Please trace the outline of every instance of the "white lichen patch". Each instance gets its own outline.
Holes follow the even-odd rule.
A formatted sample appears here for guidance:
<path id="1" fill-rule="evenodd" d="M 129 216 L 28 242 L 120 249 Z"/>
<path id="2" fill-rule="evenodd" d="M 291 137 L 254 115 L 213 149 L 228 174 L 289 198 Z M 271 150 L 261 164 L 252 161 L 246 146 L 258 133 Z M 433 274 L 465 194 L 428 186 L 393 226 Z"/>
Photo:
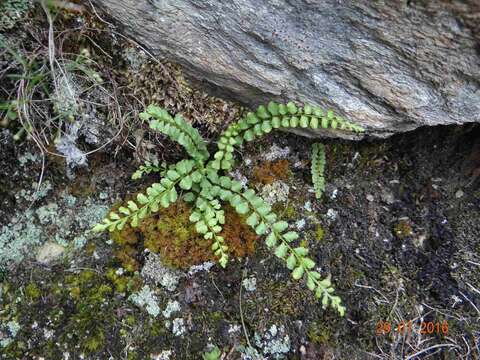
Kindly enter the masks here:
<path id="1" fill-rule="evenodd" d="M 41 228 L 26 219 L 34 218 L 33 211 L 27 210 L 24 214 L 26 220 L 16 217 L 8 224 L 0 229 L 0 267 L 10 263 L 17 263 L 23 260 L 24 256 L 29 253 L 31 249 L 41 244 L 45 240 L 45 236 Z"/>
<path id="2" fill-rule="evenodd" d="M 272 205 L 278 202 L 287 202 L 290 189 L 286 183 L 277 180 L 270 184 L 264 185 L 260 193 L 261 197 L 269 204 Z"/>
<path id="3" fill-rule="evenodd" d="M 326 216 L 329 220 L 334 221 L 337 219 L 338 215 L 337 211 L 334 211 L 336 210 L 330 208 L 330 209 L 327 210 Z"/>
<path id="4" fill-rule="evenodd" d="M 271 161 L 279 159 L 287 158 L 291 151 L 289 147 L 280 148 L 280 147 L 275 144 L 263 155 L 264 160 Z"/>
<path id="5" fill-rule="evenodd" d="M 304 219 L 299 219 L 299 220 L 295 222 L 295 226 L 297 230 L 301 230 L 304 229 L 304 228 L 306 224 L 306 220 Z"/>
<path id="6" fill-rule="evenodd" d="M 274 324 L 270 328 L 270 329 L 261 335 L 255 332 L 255 342 L 257 347 L 261 349 L 262 353 L 265 355 L 270 355 L 269 359 L 270 358 L 277 359 L 284 359 L 286 354 L 290 351 L 291 343 L 289 335 L 286 332 L 284 325 L 278 326 Z"/>
<path id="7" fill-rule="evenodd" d="M 159 285 L 163 287 L 169 291 L 175 291 L 178 285 L 181 274 L 180 272 L 172 270 L 164 266 L 163 265 L 159 255 L 151 253 L 147 256 L 143 269 L 142 267 L 141 276 L 152 281 L 157 285 Z"/>
<path id="8" fill-rule="evenodd" d="M 173 354 L 174 353 L 170 350 L 163 350 L 161 353 L 157 354 L 151 354 L 150 356 L 151 360 L 170 360 Z"/>
<path id="9" fill-rule="evenodd" d="M 229 175 L 233 178 L 241 183 L 243 187 L 246 187 L 248 183 L 248 180 L 246 176 L 241 173 L 239 169 L 235 169 L 235 170 L 230 172 Z"/>
<path id="10" fill-rule="evenodd" d="M 245 278 L 242 282 L 242 284 L 246 291 L 253 292 L 256 290 L 257 281 L 255 277 L 251 276 L 252 277 Z"/>
<path id="11" fill-rule="evenodd" d="M 169 301 L 165 309 L 162 313 L 165 318 L 170 318 L 173 313 L 182 311 L 181 310 L 180 303 L 177 301 Z"/>
<path id="12" fill-rule="evenodd" d="M 309 201 L 307 201 L 304 205 L 303 207 L 306 211 L 311 212 L 312 212 L 312 203 Z"/>
<path id="13" fill-rule="evenodd" d="M 189 276 L 191 276 L 197 273 L 202 271 L 209 272 L 211 268 L 215 265 L 215 263 L 211 261 L 208 261 L 198 265 L 192 265 L 189 270 L 188 273 Z"/>
<path id="14" fill-rule="evenodd" d="M 174 336 L 180 336 L 186 333 L 186 329 L 185 322 L 183 318 L 177 318 L 173 320 L 172 327 L 172 332 Z"/>
<path id="15" fill-rule="evenodd" d="M 153 292 L 148 285 L 145 285 L 140 291 L 129 296 L 129 300 L 139 307 L 144 308 L 151 316 L 156 317 L 160 314 L 160 309 L 158 304 L 158 300 L 156 296 Z"/>

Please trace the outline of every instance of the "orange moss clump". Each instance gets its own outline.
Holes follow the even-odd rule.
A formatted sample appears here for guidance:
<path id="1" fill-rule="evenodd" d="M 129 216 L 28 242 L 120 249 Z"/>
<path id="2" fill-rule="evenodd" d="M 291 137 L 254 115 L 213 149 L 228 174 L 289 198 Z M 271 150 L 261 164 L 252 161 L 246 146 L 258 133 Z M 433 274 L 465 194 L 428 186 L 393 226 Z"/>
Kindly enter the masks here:
<path id="1" fill-rule="evenodd" d="M 165 264 L 177 268 L 186 268 L 215 258 L 211 250 L 211 240 L 206 240 L 196 232 L 194 225 L 189 219 L 192 208 L 181 200 L 166 209 L 161 209 L 158 214 L 143 220 L 137 228 L 126 225 L 122 231 L 114 231 L 110 236 L 119 247 L 115 255 L 125 269 L 131 271 L 138 270 L 139 264 L 138 259 L 144 248 L 159 254 Z M 227 206 L 225 210 L 226 223 L 221 234 L 225 239 L 232 257 L 244 257 L 253 253 L 255 246 L 256 234 L 246 225 L 244 221 L 231 207 Z"/>
<path id="2" fill-rule="evenodd" d="M 253 176 L 254 182 L 264 184 L 270 184 L 277 180 L 285 180 L 289 177 L 290 171 L 289 165 L 289 161 L 285 159 L 280 160 L 271 162 L 269 161 L 264 162 L 260 165 L 256 166 L 253 171 Z"/>

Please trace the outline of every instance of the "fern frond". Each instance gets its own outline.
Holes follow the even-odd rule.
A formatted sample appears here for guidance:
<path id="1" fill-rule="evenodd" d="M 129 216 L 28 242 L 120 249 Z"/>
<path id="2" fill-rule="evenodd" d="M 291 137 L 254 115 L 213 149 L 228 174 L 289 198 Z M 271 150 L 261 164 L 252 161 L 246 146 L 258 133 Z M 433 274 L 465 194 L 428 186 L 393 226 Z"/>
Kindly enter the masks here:
<path id="1" fill-rule="evenodd" d="M 167 168 L 167 164 L 164 162 L 160 165 L 157 160 L 152 163 L 152 162 L 147 161 L 142 165 L 132 174 L 131 178 L 132 180 L 136 180 L 140 179 L 143 175 L 153 173 L 151 172 L 156 172 L 160 173 L 160 175 L 164 176 L 164 174 Z"/>
<path id="2" fill-rule="evenodd" d="M 312 159 L 311 170 L 312 180 L 317 200 L 320 199 L 325 189 L 325 179 L 324 174 L 326 161 L 325 150 L 325 146 L 320 143 L 314 143 L 312 146 Z"/>
<path id="3" fill-rule="evenodd" d="M 165 177 L 158 182 L 153 184 L 146 189 L 145 193 L 139 193 L 135 200 L 131 200 L 127 202 L 126 206 L 122 206 L 116 211 L 110 212 L 102 222 L 95 225 L 91 231 L 99 232 L 107 230 L 111 231 L 118 230 L 122 230 L 127 222 L 133 227 L 137 227 L 140 221 L 159 210 L 160 206 L 166 208 L 177 200 L 178 194 L 176 187 L 177 185 L 181 188 L 187 190 L 191 188 L 193 181 L 199 179 L 194 174 L 199 173 L 195 166 L 194 160 L 182 160 L 176 164 L 174 169 L 167 170 Z"/>
<path id="4" fill-rule="evenodd" d="M 195 202 L 195 209 L 190 216 L 190 221 L 195 223 L 195 228 L 198 233 L 203 235 L 204 239 L 212 239 L 212 244 L 211 249 L 218 258 L 218 261 L 221 266 L 225 268 L 228 261 L 228 253 L 227 255 L 228 248 L 223 237 L 218 234 L 222 231 L 222 227 L 225 223 L 225 215 L 218 200 L 212 198 L 210 200 L 199 194 Z"/>
<path id="5" fill-rule="evenodd" d="M 149 121 L 149 127 L 166 135 L 183 146 L 192 158 L 202 163 L 208 159 L 210 155 L 208 151 L 204 140 L 198 131 L 185 121 L 181 115 L 177 114 L 173 118 L 165 109 L 151 104 L 140 116 L 141 120 Z"/>
<path id="6" fill-rule="evenodd" d="M 303 107 L 297 107 L 292 101 L 286 104 L 279 104 L 274 102 L 270 102 L 267 107 L 260 105 L 256 112 L 249 112 L 244 118 L 237 122 L 230 125 L 221 136 L 217 145 L 219 150 L 214 154 L 214 159 L 210 164 L 213 168 L 228 170 L 232 168 L 233 164 L 233 156 L 234 146 L 240 145 L 245 141 L 251 141 L 261 136 L 269 133 L 274 129 L 296 128 L 296 127 L 316 129 L 320 128 L 341 131 L 355 132 L 359 133 L 365 131 L 362 127 L 356 124 L 349 122 L 334 114 L 331 110 L 325 111 L 316 106 L 312 106 L 307 104 Z"/>
<path id="7" fill-rule="evenodd" d="M 265 244 L 270 248 L 274 249 L 274 254 L 285 262 L 288 269 L 292 270 L 292 277 L 296 280 L 305 279 L 307 287 L 314 292 L 316 297 L 320 299 L 324 308 L 330 305 L 334 308 L 343 316 L 345 311 L 345 307 L 341 303 L 340 297 L 336 296 L 329 277 L 322 279 L 320 274 L 314 270 L 315 266 L 315 262 L 307 256 L 309 250 L 301 246 L 293 247 L 295 246 L 291 243 L 299 238 L 298 232 L 288 230 L 288 223 L 285 221 L 278 221 L 270 206 L 260 197 L 256 195 L 253 189 L 242 190 L 242 185 L 237 181 L 225 176 L 221 176 L 217 181 L 213 182 L 212 187 L 216 186 L 218 194 L 222 200 L 227 201 L 239 214 L 248 215 L 246 223 L 254 229 L 257 235 L 266 235 Z"/>

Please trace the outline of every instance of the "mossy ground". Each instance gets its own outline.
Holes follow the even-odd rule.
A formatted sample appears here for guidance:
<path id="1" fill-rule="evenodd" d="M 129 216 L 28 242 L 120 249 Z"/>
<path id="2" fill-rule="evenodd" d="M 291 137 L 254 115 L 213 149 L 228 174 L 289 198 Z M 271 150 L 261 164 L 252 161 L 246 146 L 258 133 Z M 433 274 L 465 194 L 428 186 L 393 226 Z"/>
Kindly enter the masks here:
<path id="1" fill-rule="evenodd" d="M 165 265 L 175 268 L 186 269 L 193 265 L 198 265 L 207 261 L 214 261 L 215 257 L 211 250 L 212 240 L 206 240 L 195 231 L 194 225 L 189 219 L 192 209 L 188 204 L 181 200 L 166 209 L 160 209 L 158 213 L 142 222 L 136 229 L 128 225 L 120 231 L 116 230 L 111 234 L 111 238 L 118 246 L 115 255 L 125 269 L 132 272 L 140 269 L 139 259 L 146 248 L 154 253 L 160 254 L 162 261 Z M 225 208 L 225 226 L 220 234 L 224 237 L 233 257 L 241 258 L 253 254 L 257 237 L 254 231 L 245 224 L 245 219 L 236 213 L 228 204 Z"/>
<path id="2" fill-rule="evenodd" d="M 283 182 L 289 189 L 287 198 L 274 204 L 274 210 L 302 234 L 302 242 L 308 245 L 323 275 L 331 274 L 336 288 L 348 308 L 345 318 L 340 318 L 332 311 L 322 309 L 302 284 L 293 281 L 288 271 L 245 226 L 242 219 L 229 210 L 224 235 L 236 255 L 225 270 L 215 266 L 209 270 L 203 261 L 212 260 L 207 243 L 197 236 L 188 221 L 189 208 L 181 202 L 143 223 L 139 230 L 127 229 L 120 233 L 92 238 L 83 248 L 71 252 L 50 264 L 40 265 L 30 257 L 20 264 L 1 268 L 0 340 L 11 340 L 0 352 L 4 359 L 34 358 L 59 359 L 68 354 L 70 359 L 145 359 L 170 353 L 170 359 L 198 359 L 213 343 L 233 359 L 241 358 L 238 346 L 248 343 L 242 325 L 255 349 L 269 358 L 275 357 L 253 339 L 264 337 L 273 326 L 286 329 L 290 351 L 277 356 L 292 359 L 333 359 L 403 358 L 436 345 L 446 345 L 423 352 L 423 356 L 441 359 L 479 358 L 480 254 L 479 126 L 425 128 L 383 140 L 355 143 L 327 140 L 327 190 L 320 201 L 315 199 L 310 178 L 308 141 L 299 142 L 296 135 L 279 133 L 249 144 L 238 155 L 238 175 L 245 176 L 259 191 L 268 184 Z M 131 181 L 130 176 L 146 153 L 159 153 L 165 160 L 174 161 L 182 156 L 178 148 L 147 132 L 136 132 L 141 126 L 132 119 L 113 143 L 89 157 L 90 167 L 76 170 L 73 182 L 65 176 L 65 163 L 47 155 L 44 179 L 54 185 L 51 194 L 33 207 L 44 205 L 64 191 L 80 199 L 99 199 L 104 194 L 103 202 L 111 206 L 144 188 L 156 175 L 149 176 L 142 184 Z M 147 62 L 139 76 L 131 77 L 136 70 L 132 58 L 126 58 L 115 64 L 91 43 L 92 54 L 108 68 L 112 68 L 119 83 L 130 84 L 145 99 L 158 97 L 158 101 L 173 111 L 180 111 L 203 120 L 197 124 L 210 138 L 239 110 L 211 98 L 201 99 L 196 92 L 177 89 L 175 65 L 162 69 Z M 0 178 L 0 226 L 9 222 L 14 211 L 23 211 L 30 205 L 18 202 L 15 194 L 35 182 L 42 170 L 41 161 L 22 168 L 16 160 L 23 154 L 36 151 L 31 142 L 14 143 L 11 133 L 1 132 L 0 168 L 10 175 Z M 179 283 L 174 292 L 155 285 L 141 273 L 147 253 L 145 249 L 159 253 L 164 263 L 180 269 Z M 151 288 L 161 312 L 155 319 L 128 298 L 146 286 Z M 375 334 L 378 322 L 389 322 L 394 326 L 412 319 L 416 325 L 414 333 Z M 126 53 L 108 37 L 89 32 L 103 50 L 119 59 Z M 419 334 L 419 320 L 437 322 L 449 321 L 449 333 Z M 168 318 L 163 312 L 171 301 L 177 301 L 182 309 Z M 246 277 L 256 278 L 256 289 L 252 291 L 240 287 Z M 172 323 L 183 319 L 185 334 L 175 336 Z M 151 78 L 160 73 L 153 85 L 141 90 L 146 76 Z M 130 104 L 121 96 L 122 105 L 131 110 L 139 104 Z M 70 42 L 73 52 L 79 39 L 77 35 Z M 221 118 L 223 122 L 213 123 L 211 118 Z M 126 67 L 131 75 L 122 78 Z M 17 130 L 12 122 L 8 130 Z"/>

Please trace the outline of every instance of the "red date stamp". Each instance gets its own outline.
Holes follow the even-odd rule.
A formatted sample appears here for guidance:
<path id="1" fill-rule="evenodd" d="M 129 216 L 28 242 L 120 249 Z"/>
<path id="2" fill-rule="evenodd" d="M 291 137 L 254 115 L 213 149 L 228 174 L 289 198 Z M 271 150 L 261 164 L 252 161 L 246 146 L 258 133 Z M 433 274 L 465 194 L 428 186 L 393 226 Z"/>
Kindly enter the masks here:
<path id="1" fill-rule="evenodd" d="M 423 321 L 419 323 L 410 320 L 408 321 L 403 321 L 394 324 L 390 322 L 385 321 L 381 321 L 376 324 L 376 330 L 375 328 L 376 335 L 387 335 L 395 331 L 402 335 L 408 333 L 417 332 L 420 334 L 439 334 L 448 335 L 449 326 L 447 321 L 437 322 L 432 321 L 428 322 Z"/>

